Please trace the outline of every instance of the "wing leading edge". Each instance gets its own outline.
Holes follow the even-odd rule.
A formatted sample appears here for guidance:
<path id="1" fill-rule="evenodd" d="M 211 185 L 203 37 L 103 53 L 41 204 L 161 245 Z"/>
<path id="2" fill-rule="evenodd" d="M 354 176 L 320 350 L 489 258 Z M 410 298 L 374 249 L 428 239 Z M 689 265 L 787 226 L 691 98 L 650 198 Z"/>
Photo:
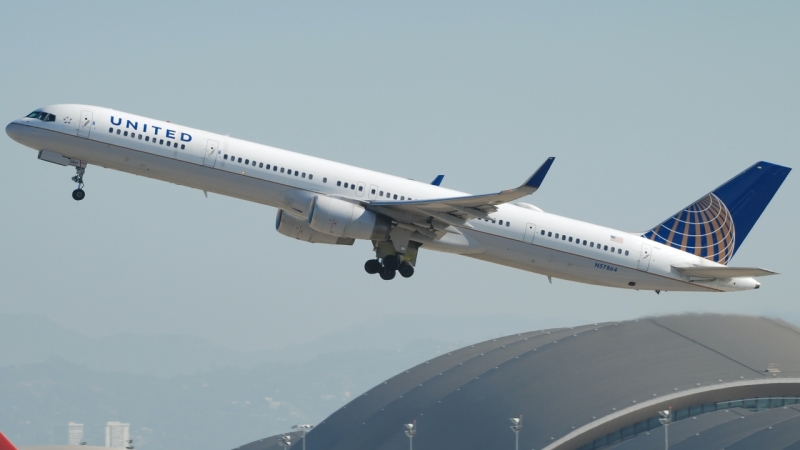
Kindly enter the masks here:
<path id="1" fill-rule="evenodd" d="M 489 218 L 489 214 L 497 211 L 497 205 L 510 202 L 531 194 L 539 188 L 554 161 L 555 157 L 550 157 L 519 187 L 490 194 L 424 200 L 402 201 L 386 201 L 370 202 L 369 205 L 387 212 L 394 210 L 415 214 L 423 214 L 451 225 L 464 226 L 469 218 Z"/>

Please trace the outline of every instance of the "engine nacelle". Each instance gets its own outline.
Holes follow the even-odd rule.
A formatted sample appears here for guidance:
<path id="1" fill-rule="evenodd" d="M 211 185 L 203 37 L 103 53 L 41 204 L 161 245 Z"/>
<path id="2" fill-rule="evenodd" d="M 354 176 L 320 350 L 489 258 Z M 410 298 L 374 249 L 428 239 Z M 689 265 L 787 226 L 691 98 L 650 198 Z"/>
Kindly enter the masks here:
<path id="1" fill-rule="evenodd" d="M 332 236 L 356 239 L 375 240 L 383 241 L 388 239 L 389 232 L 391 228 L 391 220 L 386 217 L 367 210 L 361 206 L 339 199 L 327 196 L 316 196 L 311 203 L 308 224 L 313 229 Z"/>
<path id="2" fill-rule="evenodd" d="M 278 232 L 286 236 L 307 242 L 340 245 L 353 245 L 354 239 L 334 236 L 316 231 L 309 227 L 307 220 L 296 217 L 279 209 L 276 218 L 276 228 Z"/>

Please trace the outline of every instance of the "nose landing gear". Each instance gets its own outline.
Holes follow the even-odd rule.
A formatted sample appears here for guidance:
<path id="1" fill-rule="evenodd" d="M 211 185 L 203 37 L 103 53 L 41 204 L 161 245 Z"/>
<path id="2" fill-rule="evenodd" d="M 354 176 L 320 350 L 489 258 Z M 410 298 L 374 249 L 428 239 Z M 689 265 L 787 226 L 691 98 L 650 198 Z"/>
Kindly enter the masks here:
<path id="1" fill-rule="evenodd" d="M 77 183 L 78 187 L 72 193 L 72 198 L 77 201 L 79 201 L 85 198 L 85 192 L 83 189 L 84 185 L 83 180 L 83 176 L 85 172 L 85 167 L 76 167 L 76 175 L 72 177 L 72 181 Z"/>

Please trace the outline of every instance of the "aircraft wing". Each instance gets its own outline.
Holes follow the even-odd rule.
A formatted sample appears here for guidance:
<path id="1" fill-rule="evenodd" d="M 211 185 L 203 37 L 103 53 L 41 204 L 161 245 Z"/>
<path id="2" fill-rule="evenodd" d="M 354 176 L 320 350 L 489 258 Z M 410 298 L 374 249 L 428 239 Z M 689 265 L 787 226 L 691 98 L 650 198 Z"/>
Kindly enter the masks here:
<path id="1" fill-rule="evenodd" d="M 736 267 L 729 267 L 725 266 L 721 267 L 673 266 L 678 272 L 684 275 L 694 277 L 724 279 L 738 277 L 754 277 L 776 275 L 777 273 L 769 270 L 758 268 Z"/>
<path id="2" fill-rule="evenodd" d="M 437 199 L 402 201 L 372 201 L 369 205 L 398 220 L 396 216 L 411 215 L 422 215 L 437 219 L 450 225 L 467 226 L 466 221 L 475 217 L 490 219 L 489 214 L 497 211 L 497 205 L 510 202 L 528 195 L 538 190 L 555 158 L 550 156 L 523 184 L 518 187 L 496 193 L 488 194 Z"/>

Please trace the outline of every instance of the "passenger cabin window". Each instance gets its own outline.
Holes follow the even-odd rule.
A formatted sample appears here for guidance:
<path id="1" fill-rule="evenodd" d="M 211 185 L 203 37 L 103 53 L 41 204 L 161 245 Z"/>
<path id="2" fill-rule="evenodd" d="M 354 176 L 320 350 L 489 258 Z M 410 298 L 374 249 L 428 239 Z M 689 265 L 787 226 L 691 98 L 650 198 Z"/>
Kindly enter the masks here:
<path id="1" fill-rule="evenodd" d="M 548 237 L 552 237 L 552 232 L 548 232 Z"/>
<path id="2" fill-rule="evenodd" d="M 263 168 L 263 163 L 259 163 L 259 168 Z"/>
<path id="3" fill-rule="evenodd" d="M 282 168 L 280 169 L 280 173 L 284 173 L 284 170 L 286 169 Z"/>
<path id="4" fill-rule="evenodd" d="M 309 180 L 312 180 L 313 178 L 313 174 L 309 174 L 308 177 Z"/>
<path id="5" fill-rule="evenodd" d="M 573 238 L 571 237 L 569 237 L 568 241 L 571 242 L 573 241 Z"/>
<path id="6" fill-rule="evenodd" d="M 627 250 L 625 250 L 625 256 L 629 256 L 629 251 Z"/>
<path id="7" fill-rule="evenodd" d="M 355 190 L 355 185 L 353 184 L 351 184 L 351 190 Z"/>
<path id="8" fill-rule="evenodd" d="M 543 236 L 546 234 L 545 230 L 542 230 L 541 232 L 541 236 L 542 234 Z"/>
<path id="9" fill-rule="evenodd" d="M 327 183 L 327 177 L 324 177 L 323 179 L 323 183 Z"/>
<path id="10" fill-rule="evenodd" d="M 604 251 L 607 251 L 608 250 L 608 246 L 606 244 L 604 247 Z"/>

